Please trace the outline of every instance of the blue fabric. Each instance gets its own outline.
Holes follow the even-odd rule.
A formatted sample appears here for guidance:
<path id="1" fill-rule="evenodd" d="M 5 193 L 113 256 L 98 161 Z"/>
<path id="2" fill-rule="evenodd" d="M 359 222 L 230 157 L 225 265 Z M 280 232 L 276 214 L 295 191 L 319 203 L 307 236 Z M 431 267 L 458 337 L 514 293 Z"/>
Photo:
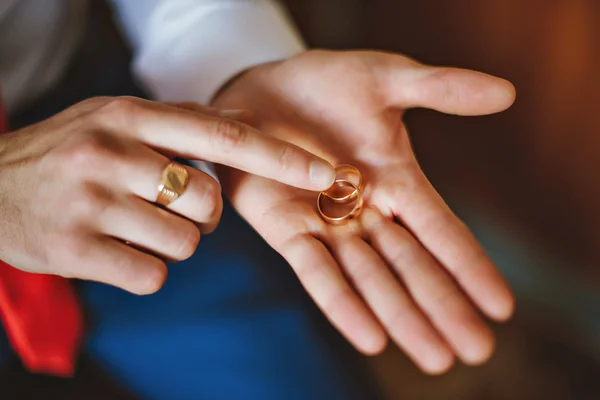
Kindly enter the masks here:
<path id="1" fill-rule="evenodd" d="M 338 349 L 340 337 L 326 334 L 329 328 L 323 328 L 322 320 L 299 285 L 288 265 L 265 244 L 230 208 L 226 208 L 220 227 L 214 234 L 204 237 L 196 254 L 190 260 L 171 266 L 166 286 L 154 296 L 138 297 L 101 284 L 84 283 L 82 293 L 95 324 L 85 349 L 125 386 L 145 399 L 167 400 L 190 399 L 358 399 L 373 398 L 352 374 L 347 361 Z"/>

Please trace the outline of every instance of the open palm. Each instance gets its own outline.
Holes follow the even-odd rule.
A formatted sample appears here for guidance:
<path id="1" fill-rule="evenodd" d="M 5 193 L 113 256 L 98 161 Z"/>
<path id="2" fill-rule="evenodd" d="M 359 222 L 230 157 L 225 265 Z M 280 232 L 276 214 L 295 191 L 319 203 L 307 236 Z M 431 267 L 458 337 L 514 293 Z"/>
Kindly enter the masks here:
<path id="1" fill-rule="evenodd" d="M 493 335 L 475 308 L 497 321 L 509 318 L 513 310 L 512 295 L 493 265 L 468 230 L 451 211 L 430 184 L 417 164 L 402 118 L 405 109 L 423 107 L 459 115 L 481 115 L 501 111 L 509 107 L 514 99 L 514 89 L 508 82 L 472 71 L 424 66 L 402 56 L 375 52 L 341 52 L 311 51 L 287 61 L 258 67 L 241 76 L 217 98 L 215 104 L 222 108 L 245 110 L 248 122 L 267 133 L 303 147 L 327 159 L 334 165 L 351 164 L 359 168 L 365 179 L 365 209 L 359 218 L 344 226 L 333 226 L 323 222 L 316 209 L 316 194 L 230 169 L 220 170 L 225 191 L 234 206 L 264 239 L 288 261 L 309 293 L 334 325 L 361 351 L 370 355 L 382 351 L 389 336 L 427 373 L 442 373 L 453 364 L 455 355 L 468 364 L 479 364 L 489 357 L 493 348 Z"/>

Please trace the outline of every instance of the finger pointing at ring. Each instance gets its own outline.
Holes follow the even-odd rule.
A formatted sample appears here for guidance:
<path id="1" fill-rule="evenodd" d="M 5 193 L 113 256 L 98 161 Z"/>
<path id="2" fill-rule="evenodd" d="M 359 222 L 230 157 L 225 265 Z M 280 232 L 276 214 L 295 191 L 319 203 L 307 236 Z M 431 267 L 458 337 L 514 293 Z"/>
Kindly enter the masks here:
<path id="1" fill-rule="evenodd" d="M 262 133 L 251 127 L 231 119 L 219 118 L 167 105 L 134 98 L 121 98 L 106 105 L 111 118 L 103 119 L 103 123 L 109 125 L 113 130 L 140 140 L 151 147 L 164 150 L 186 158 L 203 160 L 225 165 L 307 190 L 322 190 L 328 188 L 335 178 L 335 171 L 328 162 L 296 146 Z M 115 118 L 120 112 L 124 118 Z"/>

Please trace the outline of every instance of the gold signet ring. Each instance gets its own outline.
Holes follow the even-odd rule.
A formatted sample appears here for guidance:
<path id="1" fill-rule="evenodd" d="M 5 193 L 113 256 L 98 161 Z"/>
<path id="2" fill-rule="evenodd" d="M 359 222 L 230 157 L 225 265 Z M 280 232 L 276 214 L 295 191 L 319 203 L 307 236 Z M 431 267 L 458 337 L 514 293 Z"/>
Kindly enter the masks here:
<path id="1" fill-rule="evenodd" d="M 162 206 L 167 206 L 183 195 L 187 187 L 189 179 L 189 174 L 186 168 L 183 166 L 174 162 L 170 162 L 163 171 L 161 175 L 158 187 L 158 194 L 156 203 Z"/>

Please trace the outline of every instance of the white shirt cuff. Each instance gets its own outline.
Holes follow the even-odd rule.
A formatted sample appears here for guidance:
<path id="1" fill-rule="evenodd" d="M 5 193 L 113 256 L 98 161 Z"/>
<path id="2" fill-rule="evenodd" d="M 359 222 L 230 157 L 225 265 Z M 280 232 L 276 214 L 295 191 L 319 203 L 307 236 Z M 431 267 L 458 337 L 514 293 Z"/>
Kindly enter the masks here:
<path id="1" fill-rule="evenodd" d="M 158 99 L 168 101 L 194 101 L 205 104 L 209 102 L 215 93 L 230 79 L 244 70 L 265 63 L 289 58 L 305 50 L 303 42 L 280 5 L 272 1 L 238 0 L 199 1 L 194 0 L 164 1 L 156 7 L 146 26 L 146 30 L 135 57 L 134 70 L 144 87 Z"/>
<path id="2" fill-rule="evenodd" d="M 153 7 L 147 10 L 145 21 L 131 19 L 125 20 L 125 29 L 135 49 L 134 73 L 144 88 L 156 99 L 162 101 L 194 101 L 206 105 L 221 87 L 240 72 L 258 65 L 291 57 L 305 51 L 305 45 L 283 8 L 276 2 L 269 0 L 155 0 Z M 192 165 L 218 180 L 213 164 L 191 160 Z"/>

